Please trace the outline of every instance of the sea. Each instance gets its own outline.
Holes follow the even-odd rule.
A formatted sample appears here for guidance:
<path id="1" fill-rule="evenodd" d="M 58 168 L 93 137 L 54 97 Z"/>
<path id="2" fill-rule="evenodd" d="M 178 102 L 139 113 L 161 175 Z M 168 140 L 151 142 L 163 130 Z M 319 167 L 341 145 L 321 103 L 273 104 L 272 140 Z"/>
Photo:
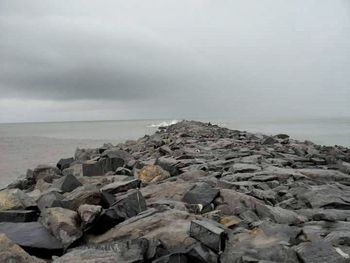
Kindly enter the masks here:
<path id="1" fill-rule="evenodd" d="M 46 164 L 55 165 L 60 158 L 74 156 L 75 148 L 89 148 L 98 147 L 106 143 L 117 144 L 126 140 L 135 139 L 154 132 L 161 126 L 166 126 L 177 122 L 181 120 L 154 119 L 154 120 L 87 121 L 68 122 L 22 123 L 0 124 L 0 188 L 4 187 L 19 176 L 25 174 L 27 169 L 32 169 L 41 164 Z M 280 119 L 263 121 L 259 120 L 228 120 L 198 119 L 198 120 L 220 125 L 224 127 L 240 130 L 271 135 L 282 133 L 288 134 L 293 138 L 301 140 L 309 140 L 321 145 L 341 145 L 350 147 L 350 118 L 335 118 L 329 119 L 316 118 L 312 119 Z"/>

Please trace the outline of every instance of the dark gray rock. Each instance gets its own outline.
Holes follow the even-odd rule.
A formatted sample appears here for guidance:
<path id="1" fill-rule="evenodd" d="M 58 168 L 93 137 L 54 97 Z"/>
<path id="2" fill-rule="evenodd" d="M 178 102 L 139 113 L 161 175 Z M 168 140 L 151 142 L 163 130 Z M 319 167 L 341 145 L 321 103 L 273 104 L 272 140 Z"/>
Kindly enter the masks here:
<path id="1" fill-rule="evenodd" d="M 141 182 L 140 180 L 136 179 L 128 181 L 120 181 L 114 182 L 105 186 L 100 189 L 102 192 L 106 192 L 112 194 L 116 194 L 121 192 L 125 192 L 131 189 L 133 189 L 140 188 Z"/>
<path id="2" fill-rule="evenodd" d="M 181 163 L 180 161 L 170 157 L 161 157 L 156 160 L 156 165 L 158 165 L 164 169 L 165 170 L 169 172 L 171 176 L 176 176 L 180 174 Z"/>
<path id="3" fill-rule="evenodd" d="M 104 151 L 101 156 L 104 157 L 111 158 L 115 158 L 123 160 L 124 164 L 129 167 L 132 167 L 135 161 L 134 157 L 129 153 L 123 150 L 116 148 L 111 148 Z"/>
<path id="4" fill-rule="evenodd" d="M 224 250 L 225 248 L 225 242 L 226 234 L 223 228 L 223 226 L 219 228 L 219 224 L 214 221 L 204 220 L 192 220 L 191 223 L 190 232 L 190 236 L 201 242 L 201 243 L 218 253 Z"/>
<path id="5" fill-rule="evenodd" d="M 41 195 L 37 202 L 37 205 L 40 210 L 41 211 L 42 211 L 47 208 L 56 207 L 62 207 L 64 206 L 63 202 L 64 196 L 59 193 L 56 191 L 51 191 L 42 195 Z"/>
<path id="6" fill-rule="evenodd" d="M 28 223 L 0 223 L 0 233 L 3 233 L 10 239 L 15 243 L 29 251 L 35 254 L 44 255 L 42 254 L 52 255 L 61 253 L 63 249 L 63 245 L 53 236 L 47 231 L 47 229 L 38 222 L 32 222 Z"/>
<path id="7" fill-rule="evenodd" d="M 78 247 L 72 250 L 63 256 L 54 260 L 53 263 L 71 263 L 69 262 L 82 263 L 86 262 L 95 263 L 105 262 L 108 263 L 118 263 L 123 262 L 134 263 L 143 262 L 147 257 L 147 252 L 149 245 L 147 239 L 141 239 L 137 240 L 121 242 L 114 242 L 106 244 L 94 245 Z"/>
<path id="8" fill-rule="evenodd" d="M 30 222 L 37 221 L 38 217 L 38 212 L 35 210 L 8 210 L 6 211 L 0 211 L 0 222 L 11 222 L 15 223 L 24 222 Z"/>
<path id="9" fill-rule="evenodd" d="M 319 262 L 335 263 L 348 262 L 345 257 L 344 257 L 338 253 L 336 249 L 329 242 L 318 240 L 320 241 L 306 242 L 302 243 L 295 247 L 295 250 L 302 261 L 302 262 L 309 263 L 321 263 Z"/>
<path id="10" fill-rule="evenodd" d="M 258 165 L 245 163 L 234 163 L 230 169 L 233 173 L 252 173 L 258 171 L 262 170 L 261 169 Z"/>
<path id="11" fill-rule="evenodd" d="M 95 233 L 102 233 L 122 222 L 129 218 L 133 217 L 146 210 L 147 209 L 146 202 L 140 191 L 136 190 L 130 190 L 125 194 L 121 195 L 116 198 L 116 202 L 109 208 L 103 211 L 99 217 L 97 218 L 96 223 L 92 226 L 91 231 Z"/>
<path id="12" fill-rule="evenodd" d="M 57 189 L 64 193 L 66 192 L 70 192 L 77 188 L 77 187 L 82 186 L 82 185 L 78 179 L 73 175 L 69 174 L 69 175 L 64 176 L 59 179 L 55 180 L 52 185 L 52 188 Z"/>
<path id="13" fill-rule="evenodd" d="M 82 186 L 77 188 L 71 192 L 66 194 L 64 199 L 62 200 L 64 208 L 66 208 L 75 211 L 82 205 L 85 204 L 96 205 L 100 205 L 102 199 L 100 191 L 94 187 L 84 186 Z"/>
<path id="14" fill-rule="evenodd" d="M 206 183 L 198 183 L 187 192 L 186 193 L 183 198 L 183 201 L 189 204 L 199 204 L 203 206 L 203 208 L 204 208 L 211 204 L 216 197 L 217 197 L 219 193 L 219 189 L 214 188 L 208 184 Z"/>
<path id="15" fill-rule="evenodd" d="M 264 138 L 261 142 L 262 145 L 272 145 L 276 143 L 278 141 L 272 137 L 267 136 L 267 137 Z"/>
<path id="16" fill-rule="evenodd" d="M 31 176 L 34 180 L 36 182 L 41 179 L 48 183 L 52 183 L 53 180 L 61 177 L 61 172 L 58 168 L 46 165 L 39 165 L 34 169 L 32 174 Z"/>
<path id="17" fill-rule="evenodd" d="M 99 160 L 93 160 L 85 161 L 82 166 L 82 170 L 83 176 L 102 176 L 106 174 L 106 173 L 110 171 L 114 171 L 118 168 L 123 166 L 125 163 L 123 159 L 114 157 L 112 158 L 103 158 Z"/>
<path id="18" fill-rule="evenodd" d="M 74 162 L 74 158 L 72 157 L 70 158 L 66 158 L 60 159 L 56 165 L 56 167 L 62 171 L 63 170 L 67 168 L 69 168 L 70 165 Z"/>

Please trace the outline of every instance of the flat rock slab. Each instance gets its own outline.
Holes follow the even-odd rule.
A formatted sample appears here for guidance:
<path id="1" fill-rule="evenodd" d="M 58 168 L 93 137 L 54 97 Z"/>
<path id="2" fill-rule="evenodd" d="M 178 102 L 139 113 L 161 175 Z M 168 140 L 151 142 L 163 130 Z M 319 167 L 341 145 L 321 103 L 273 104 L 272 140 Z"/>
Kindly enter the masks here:
<path id="1" fill-rule="evenodd" d="M 300 259 L 305 263 L 318 263 L 322 262 L 333 263 L 337 263 L 348 262 L 344 256 L 343 256 L 339 253 L 337 251 L 330 243 L 323 241 L 319 241 L 309 242 L 305 242 L 298 245 L 295 249 Z"/>
<path id="2" fill-rule="evenodd" d="M 93 263 L 98 263 L 102 262 L 107 263 L 125 263 L 123 262 L 133 263 L 144 262 L 147 250 L 149 248 L 149 244 L 148 240 L 144 239 L 137 240 L 120 242 L 113 242 L 106 244 L 85 246 L 76 248 L 72 250 L 63 256 L 54 260 L 54 263 L 82 263 L 86 262 Z"/>
<path id="3" fill-rule="evenodd" d="M 39 249 L 52 251 L 57 252 L 61 251 L 63 248 L 62 244 L 53 236 L 52 236 L 44 226 L 38 222 L 31 222 L 29 223 L 0 223 L 0 233 L 4 234 L 15 243 L 25 248 L 30 249 Z"/>
<path id="4" fill-rule="evenodd" d="M 30 222 L 37 221 L 38 217 L 38 212 L 34 210 L 8 210 L 6 211 L 0 211 L 0 222 L 10 222 L 14 223 L 23 222 Z"/>
<path id="5" fill-rule="evenodd" d="M 20 247 L 12 242 L 5 234 L 0 234 L 0 262 L 9 263 L 44 263 L 45 261 L 39 259 L 31 256 Z"/>
<path id="6" fill-rule="evenodd" d="M 114 182 L 109 184 L 105 186 L 100 189 L 102 192 L 106 192 L 112 194 L 120 193 L 121 192 L 125 192 L 131 189 L 135 189 L 140 187 L 141 181 L 137 179 L 132 180 L 118 182 Z"/>

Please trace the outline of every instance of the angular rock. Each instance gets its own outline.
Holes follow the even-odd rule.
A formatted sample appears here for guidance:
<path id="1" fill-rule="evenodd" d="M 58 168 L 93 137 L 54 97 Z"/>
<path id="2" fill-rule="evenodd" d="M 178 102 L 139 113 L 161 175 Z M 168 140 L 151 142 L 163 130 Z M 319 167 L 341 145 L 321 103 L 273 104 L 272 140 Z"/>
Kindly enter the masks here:
<path id="1" fill-rule="evenodd" d="M 176 176 L 180 174 L 181 163 L 180 161 L 170 157 L 161 157 L 157 159 L 156 164 L 157 165 L 158 165 L 170 173 L 170 176 Z"/>
<path id="2" fill-rule="evenodd" d="M 81 186 L 72 191 L 72 192 L 68 193 L 62 201 L 64 205 L 64 207 L 74 211 L 78 211 L 77 210 L 80 206 L 84 204 L 95 205 L 100 205 L 101 203 L 101 194 L 97 189 L 93 187 Z"/>
<path id="3" fill-rule="evenodd" d="M 158 211 L 154 209 L 150 209 L 117 225 L 105 233 L 99 236 L 89 236 L 91 237 L 87 240 L 92 243 L 104 243 L 119 240 L 124 240 L 126 239 L 131 240 L 143 237 L 148 239 L 153 238 L 158 239 L 165 246 L 167 250 L 177 250 L 191 245 L 196 241 L 189 236 L 188 231 L 190 227 L 190 220 L 195 218 L 187 212 L 173 209 Z"/>
<path id="4" fill-rule="evenodd" d="M 32 176 L 35 182 L 36 182 L 41 179 L 48 183 L 52 183 L 53 180 L 61 177 L 61 172 L 58 168 L 46 165 L 38 165 L 33 171 Z"/>
<path id="5" fill-rule="evenodd" d="M 131 189 L 141 188 L 140 187 L 141 181 L 137 179 L 132 180 L 118 182 L 114 182 L 105 186 L 100 189 L 102 192 L 106 192 L 112 194 L 116 194 L 121 192 L 125 192 Z"/>
<path id="6" fill-rule="evenodd" d="M 31 256 L 20 247 L 12 242 L 5 234 L 0 234 L 0 262 L 9 263 L 44 263 L 45 261 L 39 259 Z"/>
<path id="7" fill-rule="evenodd" d="M 154 183 L 159 182 L 166 179 L 170 177 L 170 173 L 162 169 L 160 166 L 156 165 L 147 165 L 138 172 L 138 179 L 144 184 Z"/>
<path id="8" fill-rule="evenodd" d="M 176 252 L 174 252 L 156 259 L 152 262 L 157 263 L 161 263 L 182 262 L 200 262 L 215 263 L 219 262 L 218 255 L 203 245 L 201 244 L 194 244 L 189 247 Z"/>
<path id="9" fill-rule="evenodd" d="M 59 193 L 56 191 L 50 191 L 50 192 L 42 194 L 39 198 L 37 202 L 37 205 L 40 210 L 41 211 L 42 211 L 47 208 L 56 207 L 62 207 L 64 206 L 63 202 L 64 196 Z"/>
<path id="10" fill-rule="evenodd" d="M 85 205 L 81 205 L 78 210 L 79 215 L 82 221 L 83 227 L 90 225 L 99 215 L 102 211 L 102 207 L 101 206 L 91 205 L 83 204 Z"/>
<path id="11" fill-rule="evenodd" d="M 31 253 L 33 253 L 36 255 L 56 255 L 61 253 L 63 249 L 63 245 L 52 235 L 48 231 L 44 226 L 38 222 L 31 222 L 29 223 L 0 223 L 0 233 L 4 234 L 11 240 L 15 243 Z"/>
<path id="12" fill-rule="evenodd" d="M 54 207 L 56 208 L 51 208 L 45 209 L 41 216 L 40 220 L 45 227 L 59 240 L 60 240 L 65 247 L 67 247 L 77 240 L 82 236 L 82 232 L 80 229 L 80 219 L 78 213 L 74 211 L 58 207 Z"/>
<path id="13" fill-rule="evenodd" d="M 262 170 L 261 169 L 260 167 L 254 164 L 240 163 L 234 163 L 230 169 L 233 173 L 252 173 L 258 171 Z"/>
<path id="14" fill-rule="evenodd" d="M 11 222 L 15 223 L 20 222 L 30 222 L 37 221 L 38 217 L 38 212 L 35 210 L 8 210 L 6 211 L 0 211 L 0 222 Z"/>
<path id="15" fill-rule="evenodd" d="M 93 160 L 85 161 L 82 166 L 82 170 L 83 176 L 102 176 L 106 174 L 107 172 L 111 171 L 115 171 L 118 167 L 122 167 L 124 164 L 124 160 L 120 158 L 104 158 L 104 159 L 97 160 L 99 161 Z"/>
<path id="16" fill-rule="evenodd" d="M 222 252 L 225 248 L 225 244 L 226 234 L 223 228 L 224 227 L 219 227 L 220 225 L 213 221 L 205 220 L 193 220 L 191 223 L 190 232 L 190 236 L 194 238 L 217 253 L 218 253 Z"/>
<path id="17" fill-rule="evenodd" d="M 273 137 L 266 136 L 261 142 L 262 145 L 272 145 L 277 142 Z"/>
<path id="18" fill-rule="evenodd" d="M 212 187 L 209 184 L 205 183 L 198 183 L 185 194 L 183 198 L 183 201 L 189 204 L 198 204 L 202 205 L 203 208 L 205 208 L 213 202 L 213 201 L 218 195 L 220 191 L 219 190 Z"/>
<path id="19" fill-rule="evenodd" d="M 319 240 L 320 241 L 306 242 L 302 243 L 295 247 L 295 250 L 302 261 L 302 262 L 309 263 L 317 263 L 321 262 L 334 263 L 348 262 L 345 257 L 338 253 L 336 249 L 329 243 L 328 242 Z"/>
<path id="20" fill-rule="evenodd" d="M 69 174 L 65 176 L 64 176 L 59 179 L 55 180 L 52 185 L 52 188 L 57 189 L 64 193 L 66 192 L 70 192 L 77 188 L 78 187 L 83 185 L 80 182 L 74 175 Z"/>
<path id="21" fill-rule="evenodd" d="M 6 189 L 0 191 L 0 211 L 9 210 L 27 209 L 31 209 L 36 207 L 36 204 L 34 200 L 22 191 L 18 189 Z"/>
<path id="22" fill-rule="evenodd" d="M 102 262 L 113 263 L 125 262 L 132 263 L 144 262 L 147 256 L 148 242 L 146 239 L 137 240 L 122 242 L 115 242 L 103 245 L 96 245 L 76 248 L 71 251 L 63 256 L 59 258 L 54 260 L 54 263 L 71 263 L 69 262 L 82 263 L 86 262 L 93 263 L 98 263 Z"/>
<path id="23" fill-rule="evenodd" d="M 64 158 L 60 159 L 56 165 L 56 167 L 62 171 L 63 170 L 67 168 L 69 168 L 70 165 L 74 162 L 74 158 L 72 157 L 70 158 Z"/>
<path id="24" fill-rule="evenodd" d="M 233 233 L 229 235 L 224 253 L 220 257 L 220 262 L 224 263 L 237 262 L 262 262 L 275 262 L 296 263 L 300 262 L 295 252 L 289 247 L 284 240 L 284 237 L 275 236 L 275 233 L 266 233 L 260 229 L 255 229 L 251 231 L 245 231 L 241 233 Z"/>
<path id="25" fill-rule="evenodd" d="M 115 203 L 109 208 L 103 211 L 101 215 L 97 219 L 92 230 L 94 232 L 100 233 L 104 232 L 127 219 L 135 216 L 147 209 L 146 202 L 141 193 L 137 190 L 131 190 L 123 195 L 118 196 Z"/>

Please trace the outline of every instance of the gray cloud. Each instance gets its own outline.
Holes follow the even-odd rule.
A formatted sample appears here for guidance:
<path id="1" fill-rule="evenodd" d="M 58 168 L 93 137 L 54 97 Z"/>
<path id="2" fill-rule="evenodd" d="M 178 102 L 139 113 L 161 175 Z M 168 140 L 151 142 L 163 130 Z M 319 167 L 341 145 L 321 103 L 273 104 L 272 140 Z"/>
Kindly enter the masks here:
<path id="1" fill-rule="evenodd" d="M 31 1 L 1 0 L 0 5 L 0 100 L 7 100 L 1 107 L 16 121 L 18 113 L 10 109 L 8 101 L 14 98 L 19 105 L 52 101 L 67 106 L 65 101 L 71 101 L 68 112 L 52 106 L 51 110 L 61 111 L 55 118 L 71 119 L 74 111 L 80 119 L 85 113 L 83 101 L 102 111 L 100 118 L 104 116 L 127 117 L 212 117 L 269 117 L 273 115 L 328 115 L 333 116 L 346 115 L 349 111 L 350 87 L 350 5 L 347 0 L 305 1 L 280 1 L 276 0 L 232 1 L 193 0 L 185 1 L 162 0 L 142 1 L 138 0 L 120 1 L 105 1 L 73 0 L 68 2 L 40 0 Z M 45 118 L 39 111 L 30 118 L 39 120 Z M 0 121 L 8 120 L 0 116 Z"/>

